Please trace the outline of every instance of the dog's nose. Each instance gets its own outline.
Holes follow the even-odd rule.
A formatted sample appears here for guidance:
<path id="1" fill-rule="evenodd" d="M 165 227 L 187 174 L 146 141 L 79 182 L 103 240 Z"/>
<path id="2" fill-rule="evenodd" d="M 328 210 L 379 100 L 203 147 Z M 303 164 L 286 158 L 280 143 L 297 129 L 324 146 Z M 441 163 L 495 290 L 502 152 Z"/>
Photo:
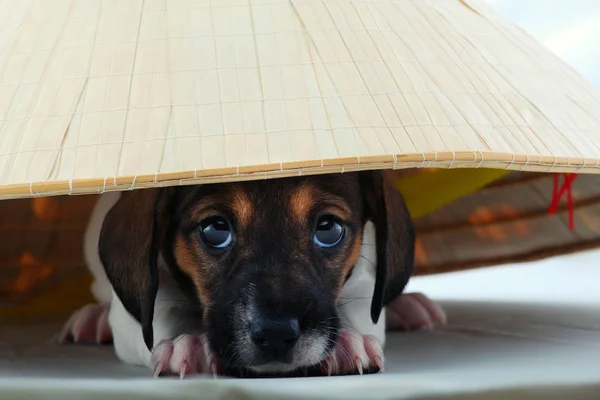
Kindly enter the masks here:
<path id="1" fill-rule="evenodd" d="M 255 319 L 251 324 L 251 337 L 254 343 L 264 354 L 276 359 L 281 359 L 286 357 L 299 339 L 300 335 L 299 320 L 294 318 L 282 319 L 264 319 Z"/>

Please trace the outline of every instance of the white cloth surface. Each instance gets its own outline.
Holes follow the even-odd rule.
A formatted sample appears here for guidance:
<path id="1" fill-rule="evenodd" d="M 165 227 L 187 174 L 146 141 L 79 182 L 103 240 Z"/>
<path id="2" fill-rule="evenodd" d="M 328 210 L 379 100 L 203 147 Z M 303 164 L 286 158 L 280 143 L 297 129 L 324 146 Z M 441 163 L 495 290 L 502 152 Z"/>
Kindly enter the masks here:
<path id="1" fill-rule="evenodd" d="M 220 379 L 192 378 L 181 381 L 177 379 L 152 379 L 149 370 L 122 364 L 114 357 L 111 347 L 77 346 L 58 346 L 51 341 L 59 326 L 55 323 L 38 324 L 34 326 L 7 327 L 0 337 L 0 398 L 31 398 L 62 399 L 87 397 L 104 398 L 111 395 L 136 399 L 168 398 L 199 399 L 243 398 L 248 399 L 297 399 L 320 398 L 361 399 L 443 398 L 450 395 L 479 394 L 495 390 L 504 390 L 497 397 L 542 398 L 600 398 L 600 292 L 597 288 L 600 277 L 600 251 L 592 251 L 532 263 L 416 278 L 409 284 L 408 291 L 421 291 L 442 302 L 448 314 L 450 325 L 433 331 L 391 334 L 386 349 L 386 372 L 367 376 L 281 379 Z M 489 392 L 484 398 L 493 398 Z"/>

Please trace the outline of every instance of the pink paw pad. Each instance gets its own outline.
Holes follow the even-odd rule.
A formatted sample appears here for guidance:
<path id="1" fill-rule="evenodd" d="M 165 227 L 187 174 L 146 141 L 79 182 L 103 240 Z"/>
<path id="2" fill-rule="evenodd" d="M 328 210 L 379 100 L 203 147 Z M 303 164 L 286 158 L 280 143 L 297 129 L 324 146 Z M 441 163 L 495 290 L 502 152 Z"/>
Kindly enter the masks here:
<path id="1" fill-rule="evenodd" d="M 58 340 L 62 343 L 68 342 L 101 344 L 108 343 L 112 340 L 112 333 L 108 321 L 108 316 L 110 309 L 110 303 L 100 303 L 96 304 L 89 304 L 74 312 L 70 318 L 64 326 Z"/>
<path id="2" fill-rule="evenodd" d="M 375 337 L 367 335 L 363 335 L 343 328 L 339 336 L 338 343 L 327 358 L 321 364 L 323 373 L 329 376 L 334 375 L 339 375 L 362 374 L 366 370 L 372 370 L 376 368 L 383 372 L 384 367 L 384 360 L 383 351 L 381 346 Z"/>
<path id="3" fill-rule="evenodd" d="M 154 366 L 154 377 L 165 375 L 177 375 L 182 379 L 186 376 L 194 374 L 212 374 L 215 378 L 218 374 L 217 361 L 210 350 L 208 340 L 206 335 L 195 336 L 186 334 L 178 337 L 172 340 L 166 340 L 159 343 L 152 352 L 152 363 Z"/>
<path id="4" fill-rule="evenodd" d="M 436 325 L 442 325 L 446 324 L 446 316 L 444 310 L 436 303 L 421 293 L 409 293 L 402 295 L 386 306 L 386 326 L 388 330 L 407 330 L 430 329 Z"/>

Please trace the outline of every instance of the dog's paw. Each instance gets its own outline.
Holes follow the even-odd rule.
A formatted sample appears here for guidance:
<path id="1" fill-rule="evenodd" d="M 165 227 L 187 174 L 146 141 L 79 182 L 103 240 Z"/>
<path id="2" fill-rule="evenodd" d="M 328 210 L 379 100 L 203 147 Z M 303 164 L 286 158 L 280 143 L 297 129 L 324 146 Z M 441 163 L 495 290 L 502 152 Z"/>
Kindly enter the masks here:
<path id="1" fill-rule="evenodd" d="M 166 340 L 159 343 L 152 352 L 152 364 L 154 367 L 154 377 L 165 375 L 177 375 L 183 378 L 188 375 L 205 373 L 210 374 L 214 377 L 218 375 L 217 360 L 211 353 L 206 335 L 200 335 L 198 336 L 185 334 L 177 337 L 172 340 Z"/>
<path id="2" fill-rule="evenodd" d="M 368 335 L 362 335 L 356 332 L 342 328 L 337 344 L 329 355 L 321 364 L 322 372 L 327 375 L 338 375 L 363 374 L 363 371 L 370 371 L 378 369 L 383 372 L 384 366 L 384 360 L 383 349 L 375 337 Z"/>
<path id="3" fill-rule="evenodd" d="M 444 325 L 446 322 L 446 316 L 444 310 L 437 304 L 422 293 L 411 293 L 403 294 L 386 306 L 386 326 L 388 330 L 407 330 L 430 329 L 435 325 Z"/>
<path id="4" fill-rule="evenodd" d="M 112 340 L 112 332 L 108 322 L 108 316 L 110 309 L 110 303 L 99 303 L 95 304 L 89 304 L 74 312 L 64 326 L 59 338 L 60 343 L 70 342 L 81 343 L 101 344 L 108 343 Z"/>

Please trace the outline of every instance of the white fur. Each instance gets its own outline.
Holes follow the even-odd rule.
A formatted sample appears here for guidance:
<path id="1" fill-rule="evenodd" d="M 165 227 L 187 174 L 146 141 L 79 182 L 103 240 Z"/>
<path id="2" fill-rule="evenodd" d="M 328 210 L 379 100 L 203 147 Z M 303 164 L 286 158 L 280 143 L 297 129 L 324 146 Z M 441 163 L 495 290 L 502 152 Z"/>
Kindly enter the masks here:
<path id="1" fill-rule="evenodd" d="M 121 196 L 121 192 L 109 192 L 100 196 L 91 215 L 84 237 L 84 255 L 88 268 L 94 277 L 94 281 L 91 288 L 92 293 L 99 302 L 107 303 L 111 301 L 111 287 L 102 265 L 98 251 L 98 244 L 103 223 L 105 216 L 118 200 Z"/>
<path id="2" fill-rule="evenodd" d="M 140 325 L 126 310 L 112 289 L 98 255 L 98 243 L 101 229 L 105 216 L 120 197 L 120 192 L 102 194 L 93 212 L 85 236 L 84 252 L 87 264 L 94 277 L 92 292 L 99 302 L 111 302 L 109 318 L 116 354 L 124 362 L 136 365 L 144 365 L 151 368 L 151 354 L 144 342 Z M 363 243 L 359 260 L 354 267 L 352 275 L 342 289 L 339 310 L 341 317 L 342 328 L 351 329 L 363 335 L 373 335 L 383 348 L 385 338 L 385 312 L 383 311 L 377 324 L 372 323 L 370 315 L 371 298 L 374 290 L 376 257 L 375 246 L 375 233 L 373 224 L 369 223 L 365 227 Z M 159 262 L 159 287 L 155 304 L 153 325 L 155 345 L 164 340 L 168 340 L 182 334 L 200 334 L 198 322 L 186 316 L 177 305 L 185 303 L 185 299 L 174 283 L 162 258 Z"/>
<path id="3" fill-rule="evenodd" d="M 362 245 L 359 258 L 353 269 L 352 275 L 343 286 L 338 308 L 341 318 L 342 328 L 351 329 L 363 335 L 371 335 L 375 337 L 383 348 L 385 341 L 385 309 L 383 309 L 377 324 L 372 323 L 370 310 L 375 283 L 376 265 L 376 250 L 375 227 L 373 223 L 369 222 L 365 225 Z"/>

